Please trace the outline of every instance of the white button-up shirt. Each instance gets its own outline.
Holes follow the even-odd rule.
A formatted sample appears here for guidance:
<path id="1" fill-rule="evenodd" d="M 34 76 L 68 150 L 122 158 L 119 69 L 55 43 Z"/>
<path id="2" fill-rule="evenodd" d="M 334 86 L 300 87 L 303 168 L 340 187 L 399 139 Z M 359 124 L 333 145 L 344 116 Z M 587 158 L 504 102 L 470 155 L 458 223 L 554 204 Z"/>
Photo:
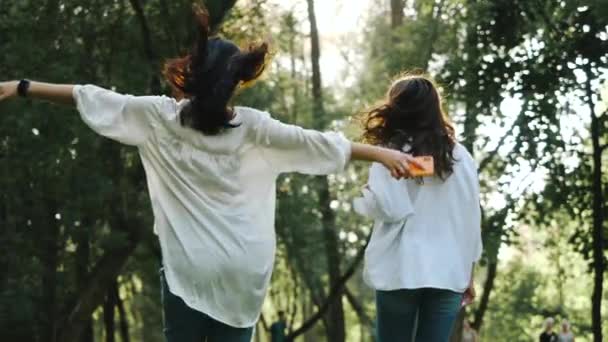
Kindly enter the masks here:
<path id="1" fill-rule="evenodd" d="M 350 158 L 351 144 L 342 135 L 335 133 L 322 133 L 284 124 L 255 109 L 237 107 L 232 123 L 241 125 L 214 136 L 207 136 L 180 124 L 178 115 L 188 101 L 178 102 L 172 98 L 161 96 L 137 97 L 119 94 L 91 85 L 75 86 L 73 94 L 82 119 L 97 133 L 126 144 L 137 146 L 146 172 L 149 193 L 155 220 L 155 228 L 162 250 L 165 275 L 171 292 L 183 299 L 187 305 L 219 321 L 234 327 L 251 327 L 257 321 L 270 280 L 274 262 L 275 246 L 274 216 L 275 212 L 275 185 L 278 175 L 283 172 L 298 172 L 310 174 L 326 174 L 341 171 Z"/>
<path id="2" fill-rule="evenodd" d="M 435 177 L 425 177 L 421 183 L 413 179 L 395 180 L 385 168 L 375 162 L 370 168 L 368 185 L 363 191 L 363 196 L 354 201 L 354 209 L 361 214 L 375 220 L 374 230 L 365 254 L 364 278 L 367 284 L 378 290 L 412 289 L 430 287 L 462 292 L 468 287 L 473 263 L 479 260 L 482 252 L 480 221 L 479 188 L 476 164 L 470 155 L 462 145 L 456 144 L 453 153 L 455 158 L 454 171 L 445 181 Z"/>

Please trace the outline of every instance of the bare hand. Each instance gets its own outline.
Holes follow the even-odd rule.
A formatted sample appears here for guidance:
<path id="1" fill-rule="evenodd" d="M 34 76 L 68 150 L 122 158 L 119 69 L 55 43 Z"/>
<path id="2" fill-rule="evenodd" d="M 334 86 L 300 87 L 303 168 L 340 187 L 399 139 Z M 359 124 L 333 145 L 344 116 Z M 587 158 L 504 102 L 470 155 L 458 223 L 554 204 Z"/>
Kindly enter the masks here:
<path id="1" fill-rule="evenodd" d="M 383 152 L 382 164 L 390 171 L 392 176 L 397 179 L 406 178 L 412 177 L 411 176 L 410 168 L 412 164 L 417 166 L 422 167 L 411 155 L 403 153 L 399 151 L 395 150 L 385 149 Z"/>
<path id="2" fill-rule="evenodd" d="M 19 82 L 15 81 L 11 81 L 7 82 L 0 82 L 0 101 L 14 97 L 17 95 L 17 89 Z"/>
<path id="3" fill-rule="evenodd" d="M 473 281 L 472 280 L 467 289 L 464 293 L 463 296 L 462 303 L 462 307 L 470 305 L 474 301 L 476 297 L 476 293 Z"/>

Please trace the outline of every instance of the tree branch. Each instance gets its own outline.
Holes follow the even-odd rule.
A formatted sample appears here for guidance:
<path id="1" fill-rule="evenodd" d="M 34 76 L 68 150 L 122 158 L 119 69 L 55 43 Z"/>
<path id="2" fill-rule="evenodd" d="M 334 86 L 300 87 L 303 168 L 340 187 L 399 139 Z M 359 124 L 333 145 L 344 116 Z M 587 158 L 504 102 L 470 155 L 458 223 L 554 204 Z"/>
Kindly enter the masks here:
<path id="1" fill-rule="evenodd" d="M 492 160 L 498 153 L 499 150 L 503 145 L 507 137 L 511 136 L 514 129 L 519 122 L 522 114 L 520 113 L 518 117 L 514 121 L 510 128 L 507 131 L 500 139 L 495 149 L 488 153 L 484 159 L 479 163 L 478 172 L 481 173 L 489 164 Z"/>
<path id="2" fill-rule="evenodd" d="M 361 303 L 357 299 L 347 286 L 344 287 L 344 292 L 348 301 L 354 310 L 357 314 L 361 322 L 369 327 L 373 327 L 373 321 L 367 314 Z"/>
<path id="3" fill-rule="evenodd" d="M 331 305 L 336 301 L 341 299 L 346 283 L 354 274 L 363 259 L 367 246 L 371 237 L 371 233 L 366 239 L 365 243 L 358 251 L 351 265 L 343 275 L 338 280 L 334 287 L 330 291 L 325 301 L 318 309 L 316 313 L 312 315 L 309 319 L 302 324 L 302 326 L 295 330 L 286 337 L 286 341 L 290 342 L 300 335 L 304 333 L 315 325 L 319 319 L 321 319 Z"/>
<path id="4" fill-rule="evenodd" d="M 439 26 L 441 21 L 441 17 L 443 10 L 445 1 L 441 0 L 440 2 L 434 2 L 433 9 L 431 15 L 434 19 L 434 23 L 429 37 L 429 45 L 425 55 L 424 60 L 423 70 L 426 71 L 432 58 L 434 51 L 435 45 L 439 31 Z"/>
<path id="5" fill-rule="evenodd" d="M 127 237 L 125 244 L 113 250 L 106 252 L 96 264 L 84 284 L 79 293 L 76 294 L 74 300 L 67 308 L 57 321 L 57 326 L 60 327 L 58 341 L 65 342 L 77 342 L 81 333 L 86 326 L 86 322 L 90 319 L 92 312 L 103 302 L 105 294 L 114 281 L 129 258 L 133 253 L 142 235 L 145 230 L 140 222 L 130 219 L 115 211 L 112 216 L 116 218 L 110 222 L 112 227 L 127 233 Z"/>
<path id="6" fill-rule="evenodd" d="M 209 12 L 210 16 L 211 32 L 216 32 L 223 21 L 227 14 L 236 4 L 237 0 L 216 0 L 214 1 L 208 0 L 204 2 Z"/>
<path id="7" fill-rule="evenodd" d="M 132 7 L 140 24 L 144 50 L 152 75 L 150 82 L 149 89 L 150 92 L 156 94 L 160 93 L 160 81 L 157 70 L 157 57 L 152 47 L 152 42 L 151 35 L 147 19 L 144 13 L 143 7 L 140 0 L 129 0 Z"/>
<path id="8" fill-rule="evenodd" d="M 266 320 L 264 314 L 263 316 L 263 312 L 260 317 L 260 321 L 262 324 L 263 329 L 267 332 L 270 331 L 270 328 Z"/>

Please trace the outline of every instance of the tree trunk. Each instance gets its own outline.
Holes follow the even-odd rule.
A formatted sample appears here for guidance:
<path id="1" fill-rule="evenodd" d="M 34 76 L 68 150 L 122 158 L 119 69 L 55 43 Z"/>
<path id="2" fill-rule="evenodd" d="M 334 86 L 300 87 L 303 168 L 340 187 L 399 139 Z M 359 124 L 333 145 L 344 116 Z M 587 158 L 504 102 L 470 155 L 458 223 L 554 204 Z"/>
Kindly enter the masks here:
<path id="1" fill-rule="evenodd" d="M 297 54 L 295 45 L 296 41 L 297 32 L 296 27 L 297 22 L 292 13 L 287 16 L 287 25 L 289 32 L 289 44 L 290 66 L 291 77 L 293 84 L 293 104 L 291 110 L 291 116 L 292 124 L 297 125 L 298 116 L 299 108 L 299 101 L 300 93 L 299 84 L 297 84 L 298 78 L 296 62 L 297 58 Z"/>
<path id="2" fill-rule="evenodd" d="M 352 263 L 345 273 L 338 280 L 337 284 L 333 287 L 331 289 L 324 303 L 319 307 L 317 312 L 307 319 L 302 325 L 302 326 L 296 329 L 286 337 L 286 342 L 292 342 L 299 336 L 314 326 L 329 309 L 337 298 L 342 298 L 347 281 L 353 276 L 364 257 L 365 251 L 371 237 L 371 233 L 366 239 L 366 243 L 360 247 Z M 332 342 L 335 340 L 327 340 Z"/>
<path id="3" fill-rule="evenodd" d="M 373 328 L 373 321 L 366 312 L 363 306 L 357 299 L 354 294 L 350 291 L 348 287 L 345 287 L 345 294 L 348 301 L 351 306 L 357 315 L 362 326 L 369 328 Z"/>
<path id="4" fill-rule="evenodd" d="M 310 317 L 314 314 L 312 302 L 304 297 L 302 298 L 303 313 L 303 317 Z M 303 338 L 304 342 L 317 342 L 317 338 L 313 334 L 311 330 L 310 330 L 303 333 Z M 292 333 L 292 329 L 290 329 L 290 334 Z"/>
<path id="5" fill-rule="evenodd" d="M 339 282 L 341 257 L 340 255 L 338 238 L 336 233 L 335 220 L 335 214 L 330 205 L 332 200 L 327 177 L 319 177 L 319 200 L 321 207 L 323 230 L 323 234 L 325 241 L 330 288 L 333 288 Z M 340 342 L 345 341 L 345 335 L 344 312 L 341 294 L 334 299 L 329 307 L 327 316 L 328 322 L 328 340 L 334 342 Z"/>
<path id="6" fill-rule="evenodd" d="M 325 242 L 330 289 L 338 283 L 340 276 L 340 256 L 338 239 L 335 227 L 335 214 L 330 206 L 332 198 L 327 177 L 323 176 L 316 178 L 317 188 L 319 196 L 319 205 L 322 215 L 321 221 L 323 226 L 323 234 Z M 311 37 L 312 86 L 313 100 L 313 126 L 319 130 L 326 128 L 327 122 L 324 111 L 323 97 L 320 64 L 320 47 L 319 34 L 316 20 L 314 0 L 307 0 Z M 329 307 L 327 317 L 328 323 L 327 336 L 329 341 L 334 342 L 343 342 L 345 338 L 344 315 L 342 300 L 342 296 L 338 295 L 332 302 Z"/>
<path id="7" fill-rule="evenodd" d="M 90 259 L 90 245 L 89 236 L 91 228 L 90 223 L 83 219 L 82 226 L 82 231 L 79 231 L 76 254 L 76 278 L 77 290 L 80 291 L 84 288 L 88 274 L 88 270 Z M 83 331 L 79 342 L 93 342 L 93 326 L 91 318 L 90 318 L 83 323 Z"/>
<path id="8" fill-rule="evenodd" d="M 140 0 L 130 0 L 131 5 L 135 13 L 140 25 L 144 51 L 149 64 L 151 76 L 148 92 L 155 94 L 160 94 L 161 86 L 159 74 L 158 58 L 153 48 L 152 38 L 148 22 L 147 20 Z"/>
<path id="9" fill-rule="evenodd" d="M 106 342 L 115 342 L 115 303 L 112 289 L 116 283 L 114 280 L 114 282 L 107 291 L 103 307 L 103 317 L 105 334 L 106 338 Z"/>
<path id="10" fill-rule="evenodd" d="M 592 329 L 594 338 L 594 342 L 602 342 L 602 317 L 601 313 L 603 282 L 603 277 L 605 269 L 603 225 L 604 219 L 603 207 L 604 201 L 602 189 L 602 148 L 600 144 L 600 126 L 598 117 L 595 114 L 595 107 L 593 101 L 593 93 L 590 85 L 592 74 L 587 67 L 586 95 L 591 117 L 591 134 L 593 150 L 593 178 L 592 183 L 593 205 L 592 240 L 593 256 L 594 284 L 592 298 Z"/>
<path id="11" fill-rule="evenodd" d="M 311 47 L 312 84 L 313 110 L 313 124 L 314 128 L 320 130 L 325 129 L 327 123 L 326 120 L 324 110 L 324 104 L 322 86 L 322 82 L 320 66 L 320 59 L 321 55 L 320 48 L 320 42 L 314 4 L 314 0 L 307 0 L 310 29 Z"/>
<path id="12" fill-rule="evenodd" d="M 119 330 L 122 342 L 130 342 L 129 329 L 128 319 L 127 318 L 123 300 L 120 297 L 118 284 L 116 281 L 111 288 L 113 299 L 115 303 L 119 313 Z"/>
<path id="13" fill-rule="evenodd" d="M 390 0 L 391 12 L 391 24 L 392 28 L 400 27 L 403 23 L 404 13 L 405 0 Z"/>
<path id="14" fill-rule="evenodd" d="M 493 288 L 496 276 L 497 270 L 497 260 L 492 260 L 488 265 L 486 280 L 485 280 L 479 306 L 478 309 L 475 313 L 474 318 L 473 327 L 476 331 L 480 331 L 481 327 L 483 323 L 483 319 L 488 307 L 490 295 Z"/>
<path id="15" fill-rule="evenodd" d="M 55 323 L 55 318 L 57 314 L 57 286 L 56 282 L 57 278 L 58 250 L 59 226 L 55 217 L 56 207 L 54 203 L 49 203 L 47 210 L 46 221 L 48 225 L 43 238 L 43 258 L 42 262 L 44 266 L 42 273 L 42 294 L 44 321 L 43 340 L 50 342 L 56 341 L 56 332 L 57 326 Z"/>
<path id="16" fill-rule="evenodd" d="M 432 28 L 430 33 L 428 42 L 428 46 L 423 62 L 424 63 L 422 69 L 425 71 L 427 71 L 429 65 L 433 54 L 435 50 L 435 45 L 439 32 L 439 27 L 441 22 L 441 18 L 443 11 L 445 0 L 441 0 L 434 3 L 433 10 L 431 14 L 433 18 Z"/>
<path id="17" fill-rule="evenodd" d="M 59 318 L 58 323 L 61 327 L 59 341 L 64 342 L 77 342 L 82 333 L 92 313 L 98 305 L 102 304 L 104 294 L 115 279 L 126 262 L 135 249 L 139 239 L 135 233 L 131 233 L 126 245 L 111 251 L 107 251 L 93 269 L 85 285 L 81 291 L 75 295 L 75 300 L 68 308 L 67 312 Z M 137 227 L 137 223 L 131 222 L 129 227 Z"/>

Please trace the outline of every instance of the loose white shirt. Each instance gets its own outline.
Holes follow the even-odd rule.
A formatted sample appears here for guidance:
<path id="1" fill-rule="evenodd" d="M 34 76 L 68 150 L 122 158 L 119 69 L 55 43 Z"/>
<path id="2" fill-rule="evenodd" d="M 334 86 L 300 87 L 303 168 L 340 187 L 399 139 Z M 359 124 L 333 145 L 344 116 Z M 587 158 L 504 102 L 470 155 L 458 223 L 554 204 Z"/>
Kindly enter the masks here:
<path id="1" fill-rule="evenodd" d="M 375 220 L 371 239 L 365 253 L 364 276 L 366 283 L 375 289 L 384 291 L 402 289 L 436 288 L 462 292 L 468 287 L 473 263 L 479 260 L 482 252 L 480 221 L 479 188 L 476 164 L 471 156 L 462 145 L 456 144 L 453 153 L 455 160 L 453 173 L 445 181 L 437 177 L 425 177 L 421 183 L 414 179 L 394 180 L 387 169 L 376 163 L 370 167 L 368 185 L 363 191 L 363 196 L 354 200 L 354 210 L 361 214 Z"/>
<path id="2" fill-rule="evenodd" d="M 257 321 L 270 280 L 275 256 L 275 183 L 279 174 L 285 172 L 299 172 L 309 174 L 325 174 L 342 171 L 350 158 L 351 143 L 338 133 L 322 133 L 284 124 L 271 118 L 269 114 L 251 108 L 235 107 L 235 117 L 231 123 L 240 125 L 218 135 L 208 136 L 179 124 L 179 113 L 188 102 L 162 96 L 136 97 L 117 93 L 91 85 L 74 86 L 73 95 L 82 119 L 97 133 L 125 144 L 137 146 L 146 173 L 148 188 L 155 220 L 155 230 L 161 245 L 165 275 L 170 291 L 184 300 L 187 305 L 225 324 L 236 327 L 251 327 Z"/>

